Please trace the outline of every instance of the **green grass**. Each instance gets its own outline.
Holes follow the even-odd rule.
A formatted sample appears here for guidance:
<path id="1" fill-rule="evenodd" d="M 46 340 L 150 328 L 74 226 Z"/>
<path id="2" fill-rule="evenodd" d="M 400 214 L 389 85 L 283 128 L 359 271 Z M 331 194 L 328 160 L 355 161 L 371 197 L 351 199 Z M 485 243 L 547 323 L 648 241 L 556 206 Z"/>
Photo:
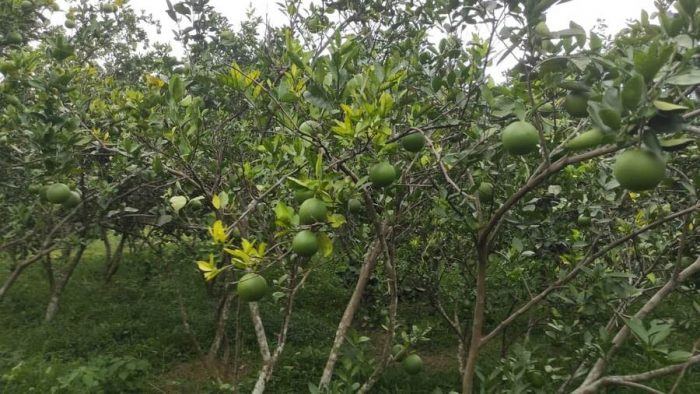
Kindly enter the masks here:
<path id="1" fill-rule="evenodd" d="M 145 252 L 126 254 L 121 267 L 110 285 L 102 281 L 102 249 L 98 244 L 90 246 L 64 294 L 57 319 L 49 324 L 42 322 L 48 296 L 48 288 L 41 265 L 30 266 L 0 305 L 0 377 L 0 393 L 50 392 L 52 388 L 64 393 L 97 392 L 225 392 L 226 378 L 218 382 L 201 366 L 191 341 L 183 327 L 178 305 L 178 288 L 189 315 L 189 322 L 199 342 L 206 348 L 213 334 L 215 302 L 208 296 L 191 259 L 174 251 L 158 256 Z M 323 264 L 313 272 L 306 287 L 299 293 L 289 331 L 288 342 L 268 392 L 281 393 L 306 393 L 308 382 L 316 383 L 319 378 L 341 314 L 352 289 L 345 285 L 332 264 Z M 449 329 L 424 301 L 401 304 L 400 315 L 405 326 L 431 324 L 430 342 L 418 344 L 417 350 L 425 360 L 425 371 L 417 376 L 408 376 L 398 364 L 391 364 L 374 391 L 380 393 L 428 393 L 439 387 L 445 392 L 460 389 L 460 378 L 457 369 L 455 339 Z M 260 360 L 247 309 L 242 310 L 242 373 L 241 392 L 249 392 L 253 384 Z M 371 305 L 364 305 L 357 317 L 356 331 L 371 338 L 368 353 L 374 354 L 382 332 L 376 321 L 363 319 Z M 265 325 L 271 342 L 281 322 L 279 308 L 269 296 L 261 305 Z M 622 352 L 610 369 L 615 373 L 636 372 L 647 365 L 629 352 Z M 542 359 L 564 350 L 553 346 L 545 336 L 530 338 L 533 355 Z M 499 341 L 494 341 L 484 350 L 479 369 L 486 373 L 499 364 Z M 700 378 L 696 367 L 685 379 L 680 393 L 700 393 Z M 693 339 L 692 332 L 676 331 L 669 344 L 683 350 Z M 680 299 L 657 312 L 658 317 L 677 316 L 680 309 L 690 307 Z M 674 381 L 666 378 L 654 386 L 667 389 Z M 9 264 L 0 261 L 0 272 L 7 272 Z M 270 279 L 282 273 L 274 271 L 266 274 Z"/>

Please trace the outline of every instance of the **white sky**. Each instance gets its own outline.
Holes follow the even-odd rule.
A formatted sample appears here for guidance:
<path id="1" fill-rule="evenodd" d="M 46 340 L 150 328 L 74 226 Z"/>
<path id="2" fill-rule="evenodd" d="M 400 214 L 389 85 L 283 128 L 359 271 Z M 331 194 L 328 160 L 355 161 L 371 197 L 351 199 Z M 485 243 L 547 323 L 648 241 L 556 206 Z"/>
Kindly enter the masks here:
<path id="1" fill-rule="evenodd" d="M 556 6 L 550 9 L 547 15 L 547 23 L 552 31 L 564 29 L 569 27 L 569 21 L 573 20 L 588 31 L 602 19 L 608 27 L 607 33 L 614 33 L 625 27 L 626 21 L 630 19 L 638 19 L 643 8 L 651 15 L 655 9 L 652 0 L 573 0 L 567 3 Z M 277 26 L 285 23 L 285 16 L 278 10 L 277 0 L 211 0 L 210 4 L 229 19 L 236 29 L 240 26 L 240 22 L 245 19 L 245 11 L 251 7 L 255 8 L 257 14 L 270 21 L 271 25 Z M 172 40 L 172 30 L 176 25 L 165 13 L 167 6 L 165 0 L 129 0 L 128 3 L 137 10 L 142 9 L 151 14 L 160 21 L 162 28 L 161 34 L 157 35 L 155 27 L 148 29 L 152 41 L 171 42 L 176 54 L 182 53 L 181 49 Z M 59 13 L 54 15 L 54 20 L 59 23 L 63 22 L 63 16 Z M 178 0 L 170 0 L 174 5 Z M 313 0 L 304 0 L 307 4 Z"/>

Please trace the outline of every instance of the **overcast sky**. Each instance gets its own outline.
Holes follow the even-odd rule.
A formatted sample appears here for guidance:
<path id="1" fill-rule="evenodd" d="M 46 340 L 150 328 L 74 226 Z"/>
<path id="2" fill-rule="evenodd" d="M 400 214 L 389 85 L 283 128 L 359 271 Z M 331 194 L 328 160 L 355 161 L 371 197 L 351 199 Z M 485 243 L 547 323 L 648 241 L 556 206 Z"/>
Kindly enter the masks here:
<path id="1" fill-rule="evenodd" d="M 607 33 L 614 33 L 623 28 L 629 19 L 638 19 L 643 8 L 651 14 L 655 9 L 652 0 L 573 0 L 567 3 L 555 6 L 548 11 L 547 22 L 552 31 L 564 29 L 569 27 L 569 21 L 574 21 L 588 30 L 597 24 L 600 18 L 608 27 Z M 285 23 L 285 17 L 279 10 L 277 4 L 278 0 L 211 0 L 210 4 L 217 10 L 226 16 L 237 29 L 245 16 L 245 11 L 249 8 L 254 8 L 257 14 L 266 19 L 273 25 L 280 25 Z M 142 9 L 151 14 L 161 22 L 162 30 L 160 35 L 156 34 L 156 28 L 149 29 L 151 41 L 172 42 L 172 31 L 175 27 L 175 23 L 164 13 L 167 7 L 165 0 L 128 0 L 135 9 Z M 54 15 L 56 22 L 63 23 L 63 15 Z M 180 54 L 182 49 L 173 44 L 176 54 Z M 170 0 L 175 4 L 177 0 Z"/>
<path id="2" fill-rule="evenodd" d="M 567 29 L 569 21 L 573 20 L 588 30 L 596 24 L 598 19 L 604 19 L 609 27 L 610 32 L 616 32 L 625 26 L 625 22 L 630 18 L 639 19 L 641 10 L 646 9 L 650 14 L 654 9 L 653 0 L 574 0 L 567 3 L 555 6 L 548 12 L 547 19 L 551 30 Z M 286 20 L 276 4 L 277 0 L 211 0 L 210 4 L 227 17 L 236 27 L 244 18 L 246 9 L 250 7 L 255 8 L 258 14 L 263 17 L 267 16 L 273 25 L 280 25 Z M 129 2 L 135 9 L 143 9 L 157 17 L 162 22 L 164 36 L 160 40 L 167 41 L 169 33 L 174 25 L 164 12 L 166 8 L 165 0 L 130 0 Z M 171 0 L 174 4 L 177 0 Z"/>

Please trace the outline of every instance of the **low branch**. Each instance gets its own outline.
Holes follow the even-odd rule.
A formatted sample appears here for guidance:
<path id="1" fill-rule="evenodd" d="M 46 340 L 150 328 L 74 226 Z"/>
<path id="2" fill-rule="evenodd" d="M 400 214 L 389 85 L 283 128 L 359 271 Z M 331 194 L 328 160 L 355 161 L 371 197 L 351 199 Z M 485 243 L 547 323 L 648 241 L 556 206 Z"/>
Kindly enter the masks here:
<path id="1" fill-rule="evenodd" d="M 556 173 L 568 165 L 574 164 L 618 151 L 621 147 L 614 145 L 607 145 L 596 149 L 573 156 L 565 156 L 545 167 L 543 171 L 529 179 L 528 182 L 506 200 L 502 206 L 495 212 L 489 221 L 480 232 L 478 244 L 483 245 L 487 244 L 493 230 L 499 223 L 505 214 L 528 193 L 538 186 L 551 175 Z"/>
<path id="2" fill-rule="evenodd" d="M 700 354 L 698 354 L 689 358 L 685 363 L 677 364 L 637 374 L 610 376 L 600 378 L 588 387 L 586 393 L 592 393 L 607 385 L 624 385 L 637 388 L 656 393 L 662 393 L 660 392 L 637 383 L 643 382 L 680 372 L 686 369 L 690 366 L 700 363 Z"/>
<path id="3" fill-rule="evenodd" d="M 601 376 L 605 370 L 610 359 L 621 347 L 628 337 L 630 333 L 630 329 L 628 325 L 623 325 L 613 339 L 612 346 L 604 357 L 599 358 L 589 372 L 585 380 L 574 393 L 579 394 L 593 393 L 596 389 L 591 389 L 597 382 L 601 380 Z M 700 256 L 695 261 L 687 267 L 676 276 L 674 276 L 643 305 L 633 317 L 641 320 L 650 314 L 661 302 L 668 295 L 681 283 L 697 272 L 700 272 Z M 653 375 L 652 378 L 657 375 Z"/>
<path id="4" fill-rule="evenodd" d="M 511 324 L 520 316 L 527 312 L 529 309 L 538 304 L 547 297 L 550 293 L 564 285 L 573 279 L 583 267 L 594 261 L 598 258 L 606 254 L 613 249 L 634 238 L 646 232 L 667 222 L 692 212 L 700 209 L 700 204 L 696 204 L 687 208 L 669 215 L 656 221 L 610 243 L 597 252 L 585 258 L 575 266 L 569 274 L 553 283 L 544 290 L 538 294 L 500 323 L 487 335 L 482 338 L 481 347 L 495 337 L 498 333 Z"/>

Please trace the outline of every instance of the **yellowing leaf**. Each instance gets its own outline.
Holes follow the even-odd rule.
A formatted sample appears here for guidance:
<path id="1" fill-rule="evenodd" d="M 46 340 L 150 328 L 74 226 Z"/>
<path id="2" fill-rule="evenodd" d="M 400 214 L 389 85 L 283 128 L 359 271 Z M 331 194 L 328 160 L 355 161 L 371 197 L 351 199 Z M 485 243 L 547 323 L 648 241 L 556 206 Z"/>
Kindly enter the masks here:
<path id="1" fill-rule="evenodd" d="M 246 239 L 242 239 L 241 242 L 242 247 L 243 251 L 247 254 L 250 254 L 250 252 L 253 248 L 253 246 L 251 242 Z"/>
<path id="2" fill-rule="evenodd" d="M 204 277 L 207 281 L 211 280 L 219 274 L 221 270 L 217 268 L 214 259 L 214 255 L 210 253 L 209 257 L 209 261 L 197 261 L 198 268 L 204 273 Z"/>
<path id="3" fill-rule="evenodd" d="M 258 256 L 261 257 L 263 256 L 266 250 L 267 243 L 262 242 L 258 247 Z"/>
<path id="4" fill-rule="evenodd" d="M 220 197 L 218 195 L 214 195 L 212 199 L 212 204 L 215 208 L 215 209 L 219 210 L 221 205 Z"/>
<path id="5" fill-rule="evenodd" d="M 342 226 L 342 225 L 346 223 L 346 219 L 343 215 L 339 214 L 333 214 L 329 216 L 328 221 L 332 228 L 338 228 Z"/>
<path id="6" fill-rule="evenodd" d="M 165 86 L 165 81 L 155 76 L 151 75 L 147 75 L 146 78 L 146 82 L 149 87 L 154 87 L 159 89 Z"/>
<path id="7" fill-rule="evenodd" d="M 319 235 L 318 236 L 320 251 L 321 251 L 323 256 L 327 257 L 331 255 L 333 251 L 333 243 L 331 239 L 324 233 L 323 233 Z"/>
<path id="8" fill-rule="evenodd" d="M 235 249 L 225 248 L 224 251 L 230 254 L 236 259 L 242 263 L 246 266 L 250 264 L 251 260 L 250 256 L 242 250 L 238 249 Z"/>
<path id="9" fill-rule="evenodd" d="M 215 243 L 225 243 L 227 240 L 227 236 L 223 224 L 221 220 L 216 220 L 212 226 L 209 230 L 210 234 L 212 237 Z"/>

